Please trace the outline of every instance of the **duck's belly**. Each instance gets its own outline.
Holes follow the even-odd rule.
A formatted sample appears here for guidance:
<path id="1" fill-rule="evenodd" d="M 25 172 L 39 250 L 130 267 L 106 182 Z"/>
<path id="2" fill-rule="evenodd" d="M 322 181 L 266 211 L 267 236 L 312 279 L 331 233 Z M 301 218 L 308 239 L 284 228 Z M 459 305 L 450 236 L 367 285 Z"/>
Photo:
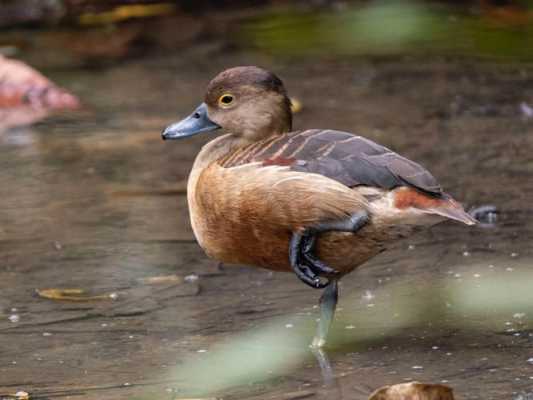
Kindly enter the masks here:
<path id="1" fill-rule="evenodd" d="M 289 243 L 292 233 L 287 231 L 256 227 L 252 229 L 247 225 L 233 226 L 229 227 L 226 222 L 224 229 L 213 232 L 204 232 L 198 240 L 208 256 L 221 262 L 256 266 L 277 271 L 292 271 L 289 261 Z M 324 262 L 343 274 L 348 273 L 384 250 L 397 239 L 404 236 L 406 232 L 392 236 L 384 229 L 379 229 L 371 224 L 357 233 L 347 233 L 331 232 L 322 234 L 318 239 L 315 254 Z"/>

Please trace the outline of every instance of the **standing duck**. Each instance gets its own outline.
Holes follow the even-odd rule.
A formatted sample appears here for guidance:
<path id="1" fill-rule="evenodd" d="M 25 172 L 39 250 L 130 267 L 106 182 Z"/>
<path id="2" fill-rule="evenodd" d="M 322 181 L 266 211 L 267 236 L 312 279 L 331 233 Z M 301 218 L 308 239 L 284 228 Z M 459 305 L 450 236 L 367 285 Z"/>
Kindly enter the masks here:
<path id="1" fill-rule="evenodd" d="M 337 303 L 339 279 L 385 249 L 397 240 L 413 233 L 419 229 L 449 219 L 472 225 L 477 222 L 450 195 L 446 194 L 433 176 L 425 168 L 370 140 L 346 132 L 319 129 L 292 131 L 291 103 L 281 80 L 271 72 L 252 66 L 229 68 L 218 75 L 209 83 L 203 103 L 188 117 L 167 127 L 162 134 L 163 139 L 180 139 L 204 132 L 222 130 L 226 133 L 203 146 L 194 163 L 188 182 L 187 194 L 192 228 L 200 245 L 210 257 L 222 262 L 257 266 L 277 271 L 291 271 L 303 282 L 313 288 L 325 289 L 320 300 L 320 322 L 312 345 L 319 348 L 324 345 Z"/>

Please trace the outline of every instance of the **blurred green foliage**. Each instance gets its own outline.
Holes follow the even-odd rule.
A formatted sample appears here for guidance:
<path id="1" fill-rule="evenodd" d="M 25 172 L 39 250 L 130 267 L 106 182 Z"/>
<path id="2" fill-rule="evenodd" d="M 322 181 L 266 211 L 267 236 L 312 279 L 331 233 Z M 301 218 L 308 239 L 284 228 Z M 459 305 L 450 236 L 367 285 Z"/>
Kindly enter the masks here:
<path id="1" fill-rule="evenodd" d="M 245 24 L 240 32 L 242 42 L 276 55 L 294 56 L 305 55 L 368 55 L 372 56 L 393 55 L 444 55 L 485 57 L 499 59 L 510 58 L 528 60 L 533 59 L 533 17 L 527 9 L 490 9 L 475 15 L 462 8 L 445 7 L 428 3 L 403 1 L 399 2 L 370 2 L 363 6 L 351 6 L 340 10 L 323 12 L 303 12 L 294 8 L 283 8 L 262 17 L 256 18 Z"/>

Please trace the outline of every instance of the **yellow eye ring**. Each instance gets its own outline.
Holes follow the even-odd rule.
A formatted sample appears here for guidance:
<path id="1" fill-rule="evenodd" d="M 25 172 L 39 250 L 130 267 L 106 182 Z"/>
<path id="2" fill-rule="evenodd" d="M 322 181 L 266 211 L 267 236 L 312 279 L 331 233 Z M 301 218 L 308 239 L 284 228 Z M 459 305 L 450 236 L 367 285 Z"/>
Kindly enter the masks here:
<path id="1" fill-rule="evenodd" d="M 227 93 L 222 95 L 221 95 L 218 100 L 218 103 L 220 107 L 226 107 L 230 106 L 233 102 L 234 100 L 234 96 L 231 94 Z"/>

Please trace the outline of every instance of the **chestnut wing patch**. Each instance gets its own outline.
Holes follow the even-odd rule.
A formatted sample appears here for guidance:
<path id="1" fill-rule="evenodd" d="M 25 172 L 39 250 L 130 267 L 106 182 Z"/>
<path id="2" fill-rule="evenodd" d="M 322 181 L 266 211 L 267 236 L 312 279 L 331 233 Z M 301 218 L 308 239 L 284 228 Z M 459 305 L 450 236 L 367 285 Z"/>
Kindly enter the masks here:
<path id="1" fill-rule="evenodd" d="M 349 187 L 354 187 L 360 185 L 372 186 L 389 190 L 401 186 L 409 186 L 434 195 L 442 194 L 441 187 L 433 176 L 424 168 L 418 164 L 370 140 L 344 132 L 329 130 L 310 130 L 290 133 L 274 137 L 262 142 L 253 144 L 233 154 L 221 163 L 227 168 L 252 162 L 262 162 L 264 166 L 273 165 L 290 166 L 292 170 L 319 174 L 335 180 Z"/>

